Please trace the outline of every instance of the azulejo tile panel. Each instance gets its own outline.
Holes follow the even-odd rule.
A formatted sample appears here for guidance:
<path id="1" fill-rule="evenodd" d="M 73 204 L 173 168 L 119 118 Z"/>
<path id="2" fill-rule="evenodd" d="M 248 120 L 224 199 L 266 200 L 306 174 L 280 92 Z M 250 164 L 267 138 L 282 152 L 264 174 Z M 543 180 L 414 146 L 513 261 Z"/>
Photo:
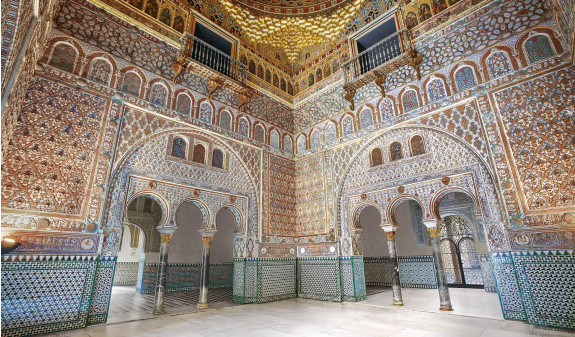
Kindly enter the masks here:
<path id="1" fill-rule="evenodd" d="M 437 288 L 433 260 L 433 256 L 412 256 L 408 257 L 398 257 L 398 262 L 400 270 L 400 281 L 402 287 L 411 288 Z M 393 266 L 389 257 L 364 257 L 366 284 L 376 286 L 392 286 L 392 276 Z"/>
<path id="2" fill-rule="evenodd" d="M 298 259 L 298 297 L 318 300 L 331 301 L 341 301 L 341 288 L 340 275 L 341 271 L 340 260 L 338 257 L 312 257 L 308 258 L 302 258 Z"/>
<path id="3" fill-rule="evenodd" d="M 139 264 L 138 262 L 118 262 L 114 273 L 114 277 L 113 286 L 129 286 L 136 285 L 138 276 Z"/>
<path id="4" fill-rule="evenodd" d="M 199 289 L 200 285 L 201 271 L 201 263 L 170 263 L 167 268 L 166 291 L 177 291 Z M 228 287 L 232 287 L 233 281 L 233 263 L 214 263 L 210 264 L 209 283 L 209 288 Z M 143 283 L 141 293 L 154 293 L 156 284 L 158 266 L 157 262 L 144 265 Z"/>
<path id="5" fill-rule="evenodd" d="M 2 262 L 2 336 L 23 336 L 84 327 L 87 323 L 98 262 L 96 256 L 81 256 L 65 257 L 60 256 L 40 261 L 18 262 Z"/>
<path id="6" fill-rule="evenodd" d="M 511 256 L 516 273 L 528 323 L 533 324 L 558 327 L 562 328 L 575 329 L 575 256 L 572 250 L 546 251 L 511 252 Z"/>
<path id="7" fill-rule="evenodd" d="M 296 265 L 297 263 L 295 258 L 260 258 L 258 262 L 258 303 L 261 303 L 292 298 L 296 297 Z"/>
<path id="8" fill-rule="evenodd" d="M 496 284 L 493 267 L 491 260 L 488 254 L 482 254 L 478 255 L 482 273 L 483 274 L 484 288 L 486 292 L 496 292 L 497 290 Z"/>
<path id="9" fill-rule="evenodd" d="M 87 324 L 91 324 L 106 323 L 108 310 L 111 297 L 111 293 L 116 262 L 116 256 L 101 256 L 99 262 L 96 277 L 95 284 L 92 295 L 92 301 Z"/>

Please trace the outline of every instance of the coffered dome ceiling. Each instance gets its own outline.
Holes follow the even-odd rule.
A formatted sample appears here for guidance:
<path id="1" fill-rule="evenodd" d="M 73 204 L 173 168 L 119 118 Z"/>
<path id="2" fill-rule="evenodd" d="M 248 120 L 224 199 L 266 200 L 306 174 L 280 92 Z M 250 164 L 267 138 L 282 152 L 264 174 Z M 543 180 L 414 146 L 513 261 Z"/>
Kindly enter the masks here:
<path id="1" fill-rule="evenodd" d="M 324 51 L 335 44 L 353 18 L 357 15 L 366 0 L 340 0 L 328 1 L 310 0 L 306 1 L 288 0 L 253 1 L 249 0 L 220 0 L 221 5 L 227 13 L 237 25 L 244 40 L 262 52 L 283 65 L 294 70 L 300 58 L 308 59 L 310 52 L 315 55 L 319 50 Z"/>

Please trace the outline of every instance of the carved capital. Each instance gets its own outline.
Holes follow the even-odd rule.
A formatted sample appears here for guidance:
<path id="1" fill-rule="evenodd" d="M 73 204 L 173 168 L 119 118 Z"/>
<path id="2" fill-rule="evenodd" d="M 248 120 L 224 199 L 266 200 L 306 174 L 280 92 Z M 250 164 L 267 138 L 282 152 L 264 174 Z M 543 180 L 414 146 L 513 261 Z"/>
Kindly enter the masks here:
<path id="1" fill-rule="evenodd" d="M 387 238 L 389 241 L 393 241 L 395 238 L 395 231 L 386 231 L 385 234 Z"/>
<path id="2" fill-rule="evenodd" d="M 213 237 L 202 237 L 203 245 L 206 246 L 210 246 L 212 241 Z"/>
<path id="3" fill-rule="evenodd" d="M 169 243 L 170 239 L 172 238 L 172 234 L 170 233 L 162 233 L 160 234 L 161 238 L 161 243 Z"/>
<path id="4" fill-rule="evenodd" d="M 431 238 L 437 238 L 439 235 L 439 228 L 437 227 L 428 227 L 427 230 Z"/>

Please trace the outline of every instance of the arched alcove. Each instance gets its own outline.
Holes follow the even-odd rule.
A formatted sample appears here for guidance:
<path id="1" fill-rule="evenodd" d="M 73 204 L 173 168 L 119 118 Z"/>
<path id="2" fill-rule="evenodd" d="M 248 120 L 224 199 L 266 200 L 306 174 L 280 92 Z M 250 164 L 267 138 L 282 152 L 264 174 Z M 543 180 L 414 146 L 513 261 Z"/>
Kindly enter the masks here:
<path id="1" fill-rule="evenodd" d="M 185 202 L 180 205 L 176 211 L 176 223 L 178 228 L 174 233 L 170 241 L 169 254 L 168 259 L 169 263 L 198 263 L 202 261 L 202 237 L 199 231 L 203 224 L 201 209 L 192 202 Z"/>

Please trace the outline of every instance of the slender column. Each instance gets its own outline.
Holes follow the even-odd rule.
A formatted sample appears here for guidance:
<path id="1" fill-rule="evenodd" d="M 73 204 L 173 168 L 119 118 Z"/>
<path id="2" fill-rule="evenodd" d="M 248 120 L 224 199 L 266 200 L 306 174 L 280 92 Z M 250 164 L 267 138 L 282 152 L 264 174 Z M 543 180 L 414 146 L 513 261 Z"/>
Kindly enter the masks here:
<path id="1" fill-rule="evenodd" d="M 200 290 L 199 301 L 197 307 L 203 309 L 208 309 L 208 297 L 209 275 L 210 244 L 211 246 L 212 239 L 215 232 L 211 232 L 201 231 L 203 244 L 202 264 L 200 284 Z"/>
<path id="2" fill-rule="evenodd" d="M 154 306 L 152 314 L 164 314 L 164 309 L 165 285 L 167 272 L 168 250 L 169 246 L 169 242 L 172 236 L 174 230 L 170 229 L 171 230 L 160 229 L 161 237 L 160 253 L 159 264 L 156 283 Z"/>
<path id="3" fill-rule="evenodd" d="M 384 230 L 387 237 L 387 241 L 390 258 L 393 267 L 392 278 L 393 305 L 398 306 L 403 306 L 403 302 L 402 297 L 399 270 L 398 259 L 396 251 L 396 244 L 395 240 L 396 226 L 381 226 Z"/>
<path id="4" fill-rule="evenodd" d="M 439 237 L 438 238 L 439 230 L 438 225 L 435 221 L 431 221 L 427 222 L 424 221 L 424 223 L 430 236 L 431 244 L 432 244 L 434 261 L 437 283 L 439 293 L 440 301 L 440 311 L 454 311 L 451 304 L 449 290 L 447 285 L 447 281 L 445 271 L 443 263 L 443 259 Z"/>

